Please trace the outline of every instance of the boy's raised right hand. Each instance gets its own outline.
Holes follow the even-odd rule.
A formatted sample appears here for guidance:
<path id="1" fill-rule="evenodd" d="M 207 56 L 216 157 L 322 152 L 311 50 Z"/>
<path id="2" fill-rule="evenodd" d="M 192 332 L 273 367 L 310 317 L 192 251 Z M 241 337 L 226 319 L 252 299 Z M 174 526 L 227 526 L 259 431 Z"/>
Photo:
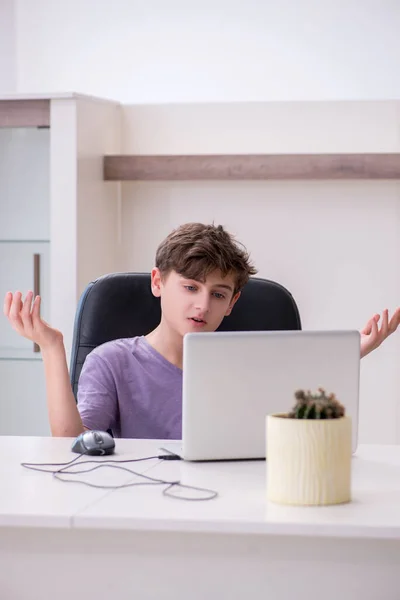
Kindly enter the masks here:
<path id="1" fill-rule="evenodd" d="M 40 306 L 41 298 L 37 295 L 33 302 L 33 292 L 29 291 L 23 301 L 21 292 L 17 291 L 14 295 L 10 292 L 7 293 L 4 300 L 4 313 L 12 326 L 19 334 L 40 346 L 41 350 L 46 350 L 59 345 L 63 343 L 63 337 L 61 332 L 49 326 L 40 316 Z"/>

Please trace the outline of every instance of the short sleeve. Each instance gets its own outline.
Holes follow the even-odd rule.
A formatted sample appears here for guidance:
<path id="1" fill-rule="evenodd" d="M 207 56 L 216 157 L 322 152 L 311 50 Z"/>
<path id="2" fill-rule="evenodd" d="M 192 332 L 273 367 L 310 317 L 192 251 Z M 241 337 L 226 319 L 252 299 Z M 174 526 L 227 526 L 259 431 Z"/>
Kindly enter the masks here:
<path id="1" fill-rule="evenodd" d="M 117 422 L 118 410 L 117 394 L 114 377 L 111 369 L 107 361 L 93 351 L 87 356 L 82 369 L 78 384 L 77 401 L 78 399 L 78 408 L 82 421 L 84 427 L 95 431 L 95 429 L 104 431 L 115 428 Z"/>

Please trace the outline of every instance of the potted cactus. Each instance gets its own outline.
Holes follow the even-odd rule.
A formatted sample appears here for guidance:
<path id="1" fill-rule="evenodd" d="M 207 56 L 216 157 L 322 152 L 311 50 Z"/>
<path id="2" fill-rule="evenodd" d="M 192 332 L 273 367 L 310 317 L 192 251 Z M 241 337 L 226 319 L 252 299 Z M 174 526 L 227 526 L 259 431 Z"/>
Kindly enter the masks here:
<path id="1" fill-rule="evenodd" d="M 302 505 L 320 505 L 344 503 L 351 501 L 351 463 L 352 445 L 351 418 L 345 415 L 345 409 L 332 392 L 328 395 L 322 387 L 315 393 L 298 390 L 295 394 L 296 403 L 289 413 L 268 415 L 266 424 L 267 432 L 266 440 L 267 472 L 268 483 L 267 496 L 270 501 L 283 504 Z"/>

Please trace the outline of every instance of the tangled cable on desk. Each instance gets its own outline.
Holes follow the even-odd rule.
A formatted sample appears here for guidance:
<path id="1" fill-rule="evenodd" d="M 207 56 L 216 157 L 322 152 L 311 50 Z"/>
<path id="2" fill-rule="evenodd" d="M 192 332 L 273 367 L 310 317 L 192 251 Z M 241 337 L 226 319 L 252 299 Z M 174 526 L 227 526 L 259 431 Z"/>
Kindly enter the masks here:
<path id="1" fill-rule="evenodd" d="M 206 501 L 214 499 L 218 496 L 218 492 L 209 489 L 183 484 L 179 480 L 175 481 L 167 481 L 140 473 L 121 465 L 123 464 L 153 460 L 174 460 L 168 455 L 159 455 L 135 459 L 128 459 L 124 460 L 114 459 L 106 459 L 102 461 L 88 460 L 77 461 L 86 455 L 80 454 L 70 461 L 65 463 L 21 463 L 21 466 L 28 469 L 52 474 L 54 478 L 65 483 L 79 483 L 86 486 L 100 489 L 111 490 L 148 485 L 161 485 L 166 486 L 163 490 L 163 495 L 174 499 L 189 501 Z M 101 485 L 82 480 L 65 478 L 65 476 L 78 475 L 95 471 L 105 467 L 118 469 L 129 473 L 145 480 L 144 481 L 128 483 L 117 485 Z M 200 497 L 186 497 L 172 493 L 175 489 L 191 490 L 201 492 L 206 494 Z M 76 470 L 76 466 L 80 467 L 83 465 L 95 465 L 93 467 Z M 55 470 L 42 467 L 60 467 Z"/>

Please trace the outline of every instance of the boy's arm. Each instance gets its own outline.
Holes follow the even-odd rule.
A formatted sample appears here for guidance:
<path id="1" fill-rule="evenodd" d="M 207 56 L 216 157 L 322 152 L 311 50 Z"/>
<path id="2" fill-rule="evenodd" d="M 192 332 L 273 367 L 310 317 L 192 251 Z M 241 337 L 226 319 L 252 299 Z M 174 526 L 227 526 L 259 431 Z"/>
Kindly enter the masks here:
<path id="1" fill-rule="evenodd" d="M 84 428 L 77 407 L 70 382 L 63 339 L 61 332 L 49 326 L 40 316 L 40 296 L 36 297 L 33 302 L 33 293 L 29 292 L 23 302 L 20 291 L 13 294 L 9 292 L 6 296 L 4 302 L 4 313 L 15 330 L 22 336 L 39 345 L 41 349 L 45 372 L 48 410 L 52 436 L 68 436 L 75 437 L 84 431 Z"/>
<path id="2" fill-rule="evenodd" d="M 54 346 L 42 349 L 42 354 L 45 372 L 48 412 L 51 431 L 52 435 L 58 437 L 75 437 L 81 433 L 86 429 L 83 425 L 75 400 L 70 381 L 64 345 L 62 342 Z"/>
<path id="3" fill-rule="evenodd" d="M 364 328 L 360 331 L 361 339 L 360 356 L 362 358 L 380 346 L 385 339 L 396 331 L 400 324 L 400 306 L 394 312 L 390 320 L 389 319 L 388 309 L 383 310 L 382 319 L 380 314 L 376 314 L 369 320 Z M 381 319 L 380 327 L 378 324 Z"/>

